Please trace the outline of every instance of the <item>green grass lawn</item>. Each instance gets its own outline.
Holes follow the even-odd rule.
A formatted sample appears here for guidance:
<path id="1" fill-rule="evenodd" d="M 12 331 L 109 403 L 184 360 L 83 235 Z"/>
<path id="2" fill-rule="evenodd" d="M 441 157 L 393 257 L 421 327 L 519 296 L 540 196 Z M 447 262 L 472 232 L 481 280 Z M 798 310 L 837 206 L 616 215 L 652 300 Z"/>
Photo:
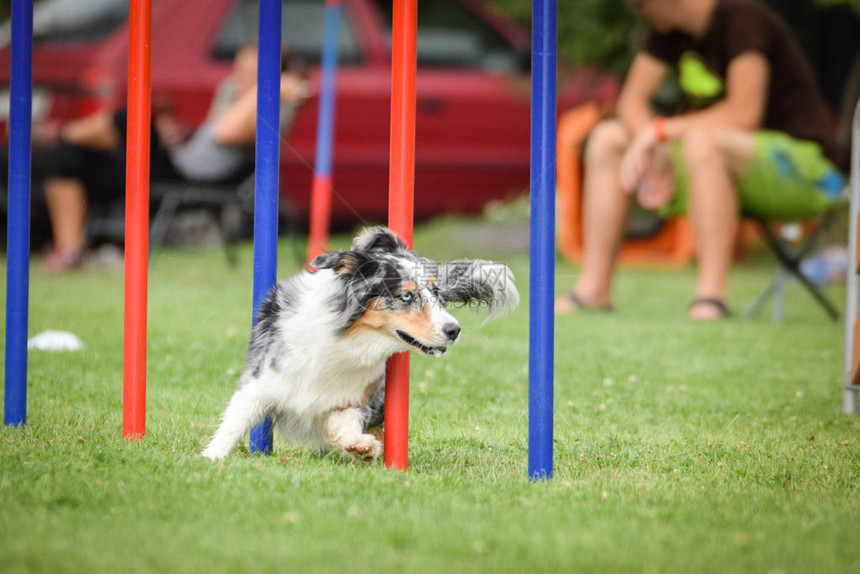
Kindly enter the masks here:
<path id="1" fill-rule="evenodd" d="M 684 318 L 692 294 L 694 270 L 624 270 L 618 275 L 615 314 L 589 313 L 556 321 L 555 479 L 537 485 L 527 481 L 527 254 L 504 250 L 504 241 L 475 241 L 476 229 L 452 219 L 419 228 L 414 245 L 425 255 L 445 259 L 472 256 L 506 260 L 516 272 L 524 304 L 513 315 L 479 329 L 481 317 L 462 310 L 463 341 L 441 360 L 412 356 L 410 468 L 407 474 L 318 455 L 277 438 L 273 457 L 250 456 L 244 449 L 219 464 L 210 463 L 199 456 L 232 392 L 246 352 L 250 324 L 251 246 L 243 248 L 239 268 L 229 270 L 219 251 L 161 252 L 150 275 L 147 433 L 144 442 L 127 443 L 120 437 L 122 399 L 122 273 L 96 270 L 51 277 L 34 266 L 31 283 L 30 335 L 52 328 L 75 332 L 88 345 L 82 353 L 30 352 L 28 426 L 0 429 L 0 572 L 854 572 L 860 564 L 860 422 L 841 413 L 842 326 L 832 323 L 796 285 L 788 293 L 786 321 L 774 326 L 768 317 L 693 325 Z M 731 275 L 731 304 L 741 311 L 767 283 L 774 267 L 767 257 L 753 257 Z M 562 262 L 558 265 L 557 291 L 567 289 L 578 270 Z M 291 248 L 282 242 L 281 277 L 296 270 Z M 476 230 L 484 239 L 493 238 L 493 225 Z M 830 291 L 841 303 L 845 290 Z M 348 236 L 337 237 L 337 246 L 348 244 Z"/>

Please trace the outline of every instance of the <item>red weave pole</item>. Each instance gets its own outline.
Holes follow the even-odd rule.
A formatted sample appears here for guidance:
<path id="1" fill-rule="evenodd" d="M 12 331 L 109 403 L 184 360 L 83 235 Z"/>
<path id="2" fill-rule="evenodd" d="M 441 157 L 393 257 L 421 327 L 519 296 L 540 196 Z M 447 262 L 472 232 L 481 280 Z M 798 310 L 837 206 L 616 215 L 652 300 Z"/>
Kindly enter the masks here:
<path id="1" fill-rule="evenodd" d="M 149 184 L 150 151 L 151 29 L 151 0 L 130 0 L 127 149 L 126 184 L 124 334 L 123 436 L 130 441 L 144 438 L 146 417 L 147 272 L 148 256 Z"/>
<path id="2" fill-rule="evenodd" d="M 331 194 L 332 179 L 331 175 L 322 175 L 316 174 L 313 179 L 311 198 L 310 219 L 309 237 L 307 255 L 307 263 L 309 268 L 312 260 L 324 252 L 328 244 L 329 226 L 331 215 L 332 193 Z"/>
<path id="3" fill-rule="evenodd" d="M 416 74 L 417 42 L 417 0 L 394 0 L 393 10 L 392 62 L 391 130 L 389 194 L 389 227 L 398 234 L 412 247 L 414 186 Z M 385 427 L 384 440 L 384 460 L 386 467 L 407 470 L 408 463 L 409 353 L 402 353 L 390 358 L 386 372 Z"/>
<path id="4" fill-rule="evenodd" d="M 339 35 L 341 12 L 341 0 L 327 0 L 320 86 L 315 163 L 311 199 L 310 222 L 307 260 L 308 268 L 315 257 L 327 250 L 332 200 L 332 166 L 333 160 L 336 87 Z"/>

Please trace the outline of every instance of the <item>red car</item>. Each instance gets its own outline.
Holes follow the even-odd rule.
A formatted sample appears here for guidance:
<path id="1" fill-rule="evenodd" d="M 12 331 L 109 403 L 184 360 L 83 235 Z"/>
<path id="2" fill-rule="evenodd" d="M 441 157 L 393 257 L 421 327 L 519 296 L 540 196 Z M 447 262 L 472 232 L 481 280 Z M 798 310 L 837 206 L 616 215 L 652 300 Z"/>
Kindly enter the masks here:
<path id="1" fill-rule="evenodd" d="M 419 3 L 419 66 L 417 84 L 416 218 L 443 213 L 480 211 L 489 200 L 508 197 L 526 191 L 529 181 L 529 120 L 530 114 L 529 37 L 519 26 L 493 13 L 478 0 L 437 0 Z M 389 143 L 391 0 L 344 0 L 340 35 L 334 159 L 334 218 L 342 220 L 381 220 L 387 213 Z M 34 171 L 38 176 L 40 143 L 50 143 L 64 122 L 102 108 L 124 104 L 127 76 L 128 0 L 46 0 L 36 5 L 34 57 Z M 258 0 L 155 0 L 152 15 L 152 98 L 169 101 L 190 130 L 203 120 L 216 84 L 229 73 L 231 59 L 238 47 L 256 36 Z M 281 194 L 302 214 L 307 214 L 314 161 L 318 98 L 314 97 L 301 108 L 281 151 Z M 318 86 L 325 6 L 324 0 L 283 0 L 283 37 L 295 58 L 306 66 L 312 86 Z M 590 99 L 607 102 L 617 94 L 616 79 L 587 70 L 576 73 L 561 71 L 559 102 L 561 110 Z M 9 24 L 0 33 L 0 122 L 8 112 Z"/>

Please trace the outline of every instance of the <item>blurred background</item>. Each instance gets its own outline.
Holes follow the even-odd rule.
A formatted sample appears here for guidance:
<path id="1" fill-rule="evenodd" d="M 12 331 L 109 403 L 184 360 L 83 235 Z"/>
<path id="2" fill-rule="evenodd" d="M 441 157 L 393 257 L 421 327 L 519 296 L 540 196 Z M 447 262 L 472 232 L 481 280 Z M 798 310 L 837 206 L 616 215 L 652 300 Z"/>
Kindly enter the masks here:
<path id="1" fill-rule="evenodd" d="M 529 176 L 529 64 L 531 0 L 424 0 L 419 3 L 416 188 L 415 217 L 420 220 L 451 213 L 477 214 L 491 202 L 513 199 L 527 193 Z M 37 0 L 34 19 L 33 248 L 38 250 L 50 239 L 40 191 L 44 153 L 55 144 L 63 124 L 94 112 L 117 108 L 126 102 L 128 0 Z M 335 127 L 333 220 L 337 227 L 385 220 L 387 211 L 391 21 L 391 0 L 344 0 L 339 42 L 339 69 Z M 256 38 L 257 0 L 153 0 L 152 101 L 173 110 L 183 130 L 190 134 L 204 119 L 215 88 L 230 72 L 231 60 L 240 47 Z M 624 0 L 564 0 L 559 3 L 559 112 L 590 101 L 610 108 L 643 30 Z M 848 144 L 850 107 L 860 92 L 860 0 L 770 0 L 771 4 L 788 20 L 812 60 L 843 145 Z M 312 96 L 297 111 L 291 126 L 283 132 L 281 154 L 281 200 L 293 227 L 302 232 L 307 218 L 314 160 L 319 76 L 325 7 L 324 0 L 283 0 L 283 41 L 292 50 L 291 69 L 308 78 Z M 9 74 L 9 0 L 0 1 L 0 163 L 5 189 Z M 121 206 L 106 206 L 102 213 L 121 219 Z M 121 241 L 117 232 L 90 241 Z M 669 102 L 673 98 L 671 82 L 662 94 Z M 5 226 L 5 192 L 0 205 Z"/>

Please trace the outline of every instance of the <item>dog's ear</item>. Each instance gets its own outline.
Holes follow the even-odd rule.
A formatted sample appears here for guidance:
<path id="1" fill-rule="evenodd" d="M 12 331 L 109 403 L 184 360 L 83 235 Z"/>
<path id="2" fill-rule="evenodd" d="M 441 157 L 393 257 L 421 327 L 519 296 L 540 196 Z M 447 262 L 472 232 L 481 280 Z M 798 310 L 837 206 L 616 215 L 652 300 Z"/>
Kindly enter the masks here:
<path id="1" fill-rule="evenodd" d="M 353 274 L 359 265 L 359 260 L 356 254 L 350 251 L 338 251 L 323 254 L 316 257 L 309 265 L 317 269 L 332 269 L 338 274 Z"/>
<path id="2" fill-rule="evenodd" d="M 351 249 L 355 251 L 395 253 L 400 250 L 407 250 L 408 248 L 405 242 L 398 236 L 386 227 L 379 226 L 365 228 L 353 241 Z"/>
<path id="3" fill-rule="evenodd" d="M 506 265 L 484 260 L 459 260 L 439 265 L 436 280 L 439 297 L 446 303 L 477 304 L 490 310 L 484 324 L 514 310 L 519 305 L 519 295 L 515 286 L 513 273 Z"/>

